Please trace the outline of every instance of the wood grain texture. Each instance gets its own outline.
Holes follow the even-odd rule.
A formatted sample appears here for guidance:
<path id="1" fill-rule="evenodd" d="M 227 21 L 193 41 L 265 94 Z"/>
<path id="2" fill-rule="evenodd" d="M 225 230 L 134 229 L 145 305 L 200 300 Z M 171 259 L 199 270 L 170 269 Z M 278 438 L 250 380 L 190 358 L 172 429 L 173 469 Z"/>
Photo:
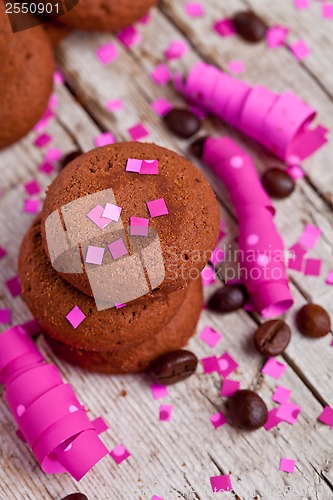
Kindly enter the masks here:
<path id="1" fill-rule="evenodd" d="M 228 426 L 213 430 L 209 417 L 224 407 L 219 395 L 221 382 L 217 375 L 203 375 L 202 369 L 191 379 L 169 389 L 170 397 L 156 402 L 151 397 L 148 379 L 144 376 L 109 377 L 90 374 L 55 360 L 43 342 L 38 342 L 47 358 L 58 365 L 65 379 L 71 383 L 92 418 L 102 415 L 111 428 L 102 438 L 110 449 L 123 442 L 133 455 L 128 461 L 116 466 L 111 458 L 106 458 L 78 485 L 68 476 L 47 476 L 42 473 L 25 444 L 18 440 L 12 418 L 4 402 L 0 406 L 0 499 L 57 499 L 76 491 L 82 491 L 91 499 L 149 499 L 155 494 L 165 499 L 197 499 L 230 498 L 230 494 L 212 495 L 208 477 L 231 472 L 234 495 L 242 499 L 315 498 L 326 500 L 332 496 L 333 468 L 330 446 L 332 430 L 316 421 L 324 403 L 333 405 L 331 376 L 332 354 L 329 337 L 313 342 L 301 336 L 294 325 L 294 311 L 309 300 L 319 302 L 333 314 L 332 289 L 324 283 L 325 271 L 320 278 L 311 278 L 292 272 L 291 276 L 295 307 L 286 316 L 293 330 L 293 339 L 282 360 L 288 368 L 279 382 L 260 374 L 264 361 L 254 350 L 251 338 L 260 318 L 241 312 L 222 317 L 203 311 L 198 327 L 198 333 L 207 324 L 223 333 L 223 340 L 213 351 L 195 336 L 189 346 L 200 358 L 228 351 L 240 365 L 233 378 L 239 380 L 243 386 L 256 389 L 272 409 L 271 397 L 277 385 L 284 385 L 293 391 L 291 400 L 303 408 L 294 428 L 284 423 L 269 432 L 241 433 Z M 171 86 L 157 87 L 148 75 L 163 59 L 163 52 L 172 40 L 186 39 L 190 49 L 183 59 L 169 63 L 172 69 L 185 73 L 198 59 L 203 58 L 224 68 L 229 60 L 241 58 L 246 64 L 245 79 L 251 83 L 261 82 L 278 91 L 293 89 L 318 110 L 320 119 L 328 128 L 333 129 L 331 92 L 332 84 L 329 65 L 332 48 L 332 23 L 316 21 L 317 6 L 298 14 L 289 0 L 274 5 L 267 0 L 220 2 L 216 0 L 205 0 L 205 17 L 191 21 L 185 14 L 183 0 L 163 0 L 147 26 L 138 26 L 145 38 L 131 51 L 126 51 L 112 35 L 74 33 L 62 42 L 57 51 L 58 63 L 66 78 L 67 86 L 55 87 L 59 103 L 56 117 L 46 129 L 53 137 L 52 147 L 58 147 L 68 152 L 78 147 L 85 152 L 94 146 L 93 138 L 102 131 L 110 130 L 120 140 L 129 140 L 128 128 L 142 120 L 151 134 L 147 139 L 191 157 L 206 174 L 216 191 L 228 232 L 223 245 L 233 245 L 237 232 L 237 224 L 225 190 L 211 172 L 193 158 L 188 151 L 189 142 L 171 136 L 149 105 L 158 97 L 164 96 L 174 104 L 184 103 Z M 333 199 L 333 177 L 330 144 L 304 163 L 306 178 L 300 181 L 292 197 L 277 204 L 276 223 L 288 247 L 297 240 L 306 222 L 315 223 L 324 233 L 313 255 L 324 260 L 326 270 L 333 266 L 333 215 L 330 206 Z M 0 154 L 1 175 L 0 222 L 0 245 L 11 250 L 0 263 L 1 284 L 17 273 L 16 262 L 20 242 L 33 217 L 22 213 L 23 183 L 37 177 L 44 189 L 52 179 L 38 172 L 44 153 L 31 145 L 36 135 L 32 133 L 22 141 Z M 271 53 L 262 43 L 251 47 L 237 38 L 221 39 L 210 29 L 213 22 L 247 6 L 251 5 L 271 23 L 291 25 L 294 39 L 304 37 L 311 44 L 312 56 L 300 65 L 285 47 Z M 202 133 L 227 134 L 239 141 L 253 156 L 259 171 L 278 163 L 251 141 L 210 117 L 204 122 Z M 15 323 L 27 321 L 31 317 L 21 298 L 11 299 L 3 285 L 0 292 L 0 307 L 12 307 Z M 95 49 L 110 40 L 118 45 L 119 57 L 110 66 L 103 66 L 96 58 Z M 297 462 L 295 473 L 290 475 L 277 471 L 281 457 L 295 458 Z M 171 423 L 158 422 L 159 404 L 175 404 Z M 122 97 L 125 108 L 112 113 L 105 110 L 106 101 Z"/>

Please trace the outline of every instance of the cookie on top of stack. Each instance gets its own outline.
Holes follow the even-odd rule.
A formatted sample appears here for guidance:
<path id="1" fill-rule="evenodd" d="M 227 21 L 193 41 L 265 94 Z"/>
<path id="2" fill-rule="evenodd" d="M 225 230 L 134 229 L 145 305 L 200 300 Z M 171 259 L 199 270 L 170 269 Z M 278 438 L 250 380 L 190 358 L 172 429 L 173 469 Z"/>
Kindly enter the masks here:
<path id="1" fill-rule="evenodd" d="M 41 215 L 36 219 L 26 235 L 21 248 L 19 263 L 19 273 L 24 299 L 41 326 L 47 340 L 56 354 L 71 363 L 93 371 L 108 373 L 132 373 L 145 370 L 151 362 L 161 354 L 183 347 L 193 334 L 202 308 L 202 292 L 200 274 L 216 244 L 219 232 L 219 211 L 215 196 L 204 176 L 187 160 L 173 152 L 155 145 L 136 143 L 119 143 L 94 150 L 77 158 L 67 165 L 49 187 Z"/>

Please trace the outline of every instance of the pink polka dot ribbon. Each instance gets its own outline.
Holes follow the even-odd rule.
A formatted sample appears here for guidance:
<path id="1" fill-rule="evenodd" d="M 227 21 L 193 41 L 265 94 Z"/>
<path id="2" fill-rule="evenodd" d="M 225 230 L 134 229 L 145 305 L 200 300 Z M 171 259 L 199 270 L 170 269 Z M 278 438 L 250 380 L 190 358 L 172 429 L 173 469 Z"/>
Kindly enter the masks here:
<path id="1" fill-rule="evenodd" d="M 109 452 L 100 439 L 93 423 L 89 419 L 84 409 L 78 400 L 71 386 L 64 383 L 57 367 L 46 362 L 23 326 L 16 326 L 0 334 L 0 382 L 4 384 L 6 389 L 5 397 L 9 408 L 18 426 L 20 434 L 28 444 L 39 462 L 44 472 L 51 474 L 68 472 L 78 481 L 98 462 Z"/>
<path id="2" fill-rule="evenodd" d="M 280 315 L 292 306 L 293 300 L 289 289 L 284 260 L 284 246 L 273 220 L 274 210 L 271 201 L 262 186 L 251 158 L 234 142 L 229 138 L 224 137 L 220 138 L 208 138 L 204 144 L 202 159 L 212 168 L 226 186 L 234 205 L 239 225 L 239 248 L 237 256 L 242 280 L 248 289 L 254 307 L 264 318 L 272 317 Z"/>
<path id="3" fill-rule="evenodd" d="M 200 61 L 192 68 L 184 83 L 180 77 L 176 77 L 175 84 L 177 90 L 184 94 L 187 99 L 203 109 L 217 116 L 222 120 L 235 127 L 264 146 L 279 158 L 288 162 L 289 157 L 297 157 L 300 161 L 308 157 L 327 142 L 326 135 L 328 130 L 319 125 L 310 130 L 310 126 L 316 115 L 316 111 L 301 100 L 297 95 L 288 91 L 282 94 L 277 94 L 263 86 L 259 85 L 252 87 L 242 81 L 238 80 L 215 67 Z"/>

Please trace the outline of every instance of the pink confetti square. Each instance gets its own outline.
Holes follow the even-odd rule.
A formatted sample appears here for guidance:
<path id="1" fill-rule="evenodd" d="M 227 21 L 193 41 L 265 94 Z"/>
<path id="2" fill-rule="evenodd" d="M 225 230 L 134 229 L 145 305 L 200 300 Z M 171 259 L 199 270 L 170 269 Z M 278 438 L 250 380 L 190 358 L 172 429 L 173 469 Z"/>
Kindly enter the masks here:
<path id="1" fill-rule="evenodd" d="M 318 420 L 323 423 L 333 428 L 333 408 L 327 405 L 324 409 L 320 416 L 319 416 Z"/>
<path id="2" fill-rule="evenodd" d="M 327 275 L 325 280 L 326 284 L 331 285 L 333 285 L 333 270 L 330 270 Z"/>
<path id="3" fill-rule="evenodd" d="M 103 260 L 104 252 L 104 248 L 92 246 L 88 246 L 85 262 L 89 264 L 101 265 Z"/>
<path id="4" fill-rule="evenodd" d="M 102 417 L 98 417 L 92 421 L 93 427 L 94 425 L 95 430 L 99 435 L 108 430 L 109 428 L 108 426 Z"/>
<path id="5" fill-rule="evenodd" d="M 282 472 L 292 473 L 294 472 L 295 464 L 295 460 L 285 458 L 281 458 L 279 468 L 279 470 L 284 471 Z"/>
<path id="6" fill-rule="evenodd" d="M 286 401 L 281 404 L 277 410 L 276 415 L 276 417 L 283 421 L 293 425 L 296 421 L 300 412 L 301 412 L 301 408 L 293 403 L 289 401 Z"/>
<path id="7" fill-rule="evenodd" d="M 304 229 L 302 234 L 298 242 L 299 244 L 308 248 L 311 249 L 315 248 L 316 245 L 321 235 L 321 229 L 317 227 L 310 224 L 307 224 Z"/>
<path id="8" fill-rule="evenodd" d="M 34 144 L 36 147 L 41 148 L 47 145 L 52 139 L 52 138 L 48 133 L 47 135 L 46 133 L 39 136 L 35 139 Z"/>
<path id="9" fill-rule="evenodd" d="M 267 46 L 271 49 L 284 45 L 289 32 L 289 29 L 285 27 L 277 25 L 272 27 L 268 30 L 266 34 L 266 38 Z"/>
<path id="10" fill-rule="evenodd" d="M 54 73 L 54 83 L 57 84 L 63 84 L 65 80 L 64 81 L 64 77 L 60 70 L 56 69 Z"/>
<path id="11" fill-rule="evenodd" d="M 296 256 L 296 255 L 294 256 L 288 260 L 288 268 L 295 271 L 301 272 L 303 267 L 303 262 L 304 260 L 302 256 Z"/>
<path id="12" fill-rule="evenodd" d="M 291 394 L 291 390 L 288 389 L 282 386 L 278 386 L 275 391 L 272 397 L 272 400 L 278 403 L 283 403 L 289 400 Z"/>
<path id="13" fill-rule="evenodd" d="M 217 345 L 222 338 L 222 335 L 209 326 L 206 326 L 202 331 L 199 336 L 200 339 L 208 345 L 213 348 Z"/>
<path id="14" fill-rule="evenodd" d="M 112 43 L 108 43 L 99 47 L 96 51 L 97 58 L 99 59 L 101 63 L 106 65 L 115 60 L 118 56 L 118 50 L 116 45 Z"/>
<path id="15" fill-rule="evenodd" d="M 106 107 L 106 109 L 110 112 L 112 112 L 123 108 L 124 106 L 123 101 L 120 99 L 115 99 L 107 102 Z"/>
<path id="16" fill-rule="evenodd" d="M 39 166 L 39 171 L 47 175 L 50 175 L 55 169 L 55 168 L 51 163 L 47 162 L 46 162 Z"/>
<path id="17" fill-rule="evenodd" d="M 203 287 L 207 287 L 211 285 L 216 282 L 215 273 L 215 269 L 208 265 L 201 271 L 201 278 Z"/>
<path id="18" fill-rule="evenodd" d="M 221 392 L 221 396 L 226 397 L 230 397 L 237 392 L 240 388 L 240 382 L 235 380 L 225 379 L 222 384 Z"/>
<path id="19" fill-rule="evenodd" d="M 216 429 L 226 424 L 227 422 L 227 421 L 224 414 L 221 412 L 215 414 L 210 417 L 210 420 L 215 429 Z"/>
<path id="20" fill-rule="evenodd" d="M 210 477 L 211 486 L 214 493 L 226 491 L 231 491 L 232 487 L 231 480 L 229 475 L 219 475 L 221 476 L 216 476 Z"/>
<path id="21" fill-rule="evenodd" d="M 305 267 L 304 274 L 310 276 L 319 276 L 321 272 L 322 261 L 319 259 L 312 259 L 310 258 L 305 261 Z"/>
<path id="22" fill-rule="evenodd" d="M 158 160 L 142 160 L 140 171 L 141 176 L 142 175 L 158 175 L 159 171 L 159 164 Z"/>
<path id="23" fill-rule="evenodd" d="M 144 15 L 139 21 L 140 24 L 146 25 L 150 23 L 151 19 L 151 15 L 152 14 L 148 13 Z"/>
<path id="24" fill-rule="evenodd" d="M 265 430 L 268 431 L 277 426 L 282 421 L 281 419 L 277 417 L 277 414 L 278 408 L 273 408 L 273 409 L 269 411 L 268 416 L 267 422 L 264 425 Z"/>
<path id="25" fill-rule="evenodd" d="M 122 208 L 116 205 L 110 203 L 106 203 L 106 205 L 102 215 L 103 218 L 106 218 L 111 220 L 117 222 L 119 221 L 122 210 Z"/>
<path id="26" fill-rule="evenodd" d="M 141 168 L 142 160 L 129 158 L 127 161 L 126 167 L 126 171 L 129 172 L 130 172 L 140 173 Z"/>
<path id="27" fill-rule="evenodd" d="M 229 62 L 227 66 L 229 71 L 234 74 L 240 74 L 244 72 L 245 70 L 245 66 L 243 61 L 239 60 L 233 60 Z"/>
<path id="28" fill-rule="evenodd" d="M 160 198 L 162 199 L 157 199 L 152 201 L 146 202 L 149 212 L 152 218 L 161 216 L 169 214 L 164 198 Z"/>
<path id="29" fill-rule="evenodd" d="M 204 14 L 204 9 L 202 4 L 198 2 L 188 2 L 185 6 L 185 10 L 188 16 L 193 18 L 202 17 Z"/>
<path id="30" fill-rule="evenodd" d="M 221 375 L 222 377 L 226 378 L 231 373 L 235 371 L 238 367 L 239 366 L 237 362 L 226 352 L 224 354 L 217 359 L 218 367 L 218 371 Z"/>
<path id="31" fill-rule="evenodd" d="M 164 500 L 164 499 L 155 495 L 150 499 L 153 500 Z"/>
<path id="32" fill-rule="evenodd" d="M 149 136 L 149 133 L 145 127 L 142 123 L 139 123 L 128 129 L 128 132 L 130 136 L 133 141 L 138 141 L 143 138 Z"/>
<path id="33" fill-rule="evenodd" d="M 170 81 L 171 77 L 171 74 L 169 68 L 164 64 L 159 64 L 153 71 L 150 76 L 151 76 L 152 80 L 158 85 L 163 85 Z"/>
<path id="34" fill-rule="evenodd" d="M 151 384 L 150 387 L 152 395 L 155 400 L 158 400 L 168 396 L 168 391 L 167 387 L 159 384 Z"/>
<path id="35" fill-rule="evenodd" d="M 188 48 L 187 44 L 184 41 L 180 40 L 175 40 L 170 43 L 170 44 L 166 50 L 165 50 L 164 54 L 167 60 L 179 59 L 180 58 L 187 52 Z"/>
<path id="36" fill-rule="evenodd" d="M 297 165 L 291 165 L 287 167 L 286 171 L 293 180 L 296 181 L 305 177 L 305 173 L 301 167 Z"/>
<path id="37" fill-rule="evenodd" d="M 98 147 L 102 147 L 108 145 L 113 144 L 117 141 L 111 132 L 105 132 L 99 135 L 94 138 L 94 142 L 97 148 Z"/>
<path id="38" fill-rule="evenodd" d="M 307 9 L 310 5 L 309 0 L 293 0 L 294 5 L 296 9 L 300 10 Z"/>
<path id="39" fill-rule="evenodd" d="M 214 29 L 221 37 L 225 37 L 232 36 L 236 33 L 233 23 L 230 19 L 227 18 L 219 20 L 213 25 Z"/>
<path id="40" fill-rule="evenodd" d="M 111 456 L 118 465 L 130 457 L 131 455 L 124 445 L 119 445 L 113 449 L 110 453 Z"/>
<path id="41" fill-rule="evenodd" d="M 61 149 L 57 148 L 51 148 L 47 150 L 45 157 L 45 162 L 56 162 L 60 160 L 63 154 L 63 152 Z"/>
<path id="42" fill-rule="evenodd" d="M 6 324 L 11 322 L 11 314 L 12 314 L 10 309 L 0 309 L 0 323 Z"/>
<path id="43" fill-rule="evenodd" d="M 77 305 L 67 314 L 66 318 L 75 330 L 82 323 L 86 316 L 85 315 L 80 309 Z"/>
<path id="44" fill-rule="evenodd" d="M 28 213 L 35 214 L 39 212 L 40 208 L 40 200 L 32 199 L 26 199 L 24 200 L 23 209 L 25 213 Z"/>
<path id="45" fill-rule="evenodd" d="M 290 45 L 290 47 L 291 51 L 297 60 L 300 61 L 304 60 L 310 53 L 310 52 L 309 48 L 304 40 L 300 40 Z"/>
<path id="46" fill-rule="evenodd" d="M 5 249 L 1 247 L 0 248 L 0 259 L 1 259 L 5 256 L 6 256 L 7 253 Z"/>
<path id="47" fill-rule="evenodd" d="M 265 374 L 270 376 L 276 379 L 279 379 L 285 371 L 286 367 L 284 364 L 278 361 L 274 358 L 269 358 L 265 365 L 264 366 L 261 371 Z"/>
<path id="48" fill-rule="evenodd" d="M 160 406 L 159 415 L 159 420 L 162 421 L 170 421 L 171 419 L 173 409 L 173 405 L 162 405 Z"/>
<path id="49" fill-rule="evenodd" d="M 225 254 L 223 250 L 221 248 L 217 247 L 213 250 L 210 260 L 210 261 L 212 264 L 217 265 L 221 263 L 224 259 L 225 258 Z"/>
<path id="50" fill-rule="evenodd" d="M 121 257 L 128 254 L 128 252 L 122 239 L 119 239 L 109 244 L 108 247 L 112 256 L 114 260 L 116 260 Z"/>
<path id="51" fill-rule="evenodd" d="M 129 49 L 133 47 L 141 42 L 142 38 L 140 34 L 134 26 L 129 26 L 120 32 L 117 36 L 120 41 L 125 47 Z"/>
<path id="52" fill-rule="evenodd" d="M 100 206 L 102 205 L 98 205 L 92 209 L 87 215 L 87 217 L 101 229 L 105 229 L 106 226 L 111 223 L 110 219 L 103 218 L 104 207 Z"/>
<path id="53" fill-rule="evenodd" d="M 145 218 L 134 217 L 130 217 L 130 235 L 133 236 L 140 236 L 147 237 L 149 232 L 149 219 Z"/>
<path id="54" fill-rule="evenodd" d="M 33 180 L 24 184 L 25 191 L 26 191 L 28 195 L 32 196 L 40 193 L 41 192 L 41 188 L 37 180 Z"/>
<path id="55" fill-rule="evenodd" d="M 218 361 L 215 355 L 212 357 L 202 358 L 202 360 L 201 360 L 203 367 L 205 375 L 206 374 L 212 373 L 218 370 Z"/>
<path id="56" fill-rule="evenodd" d="M 16 276 L 10 279 L 11 280 L 6 281 L 6 286 L 10 293 L 12 297 L 15 297 L 21 294 L 22 291 L 18 276 Z"/>
<path id="57" fill-rule="evenodd" d="M 161 98 L 156 99 L 151 105 L 151 107 L 159 116 L 163 116 L 167 114 L 173 107 L 171 103 L 168 100 L 161 97 Z"/>
<path id="58" fill-rule="evenodd" d="M 325 19 L 332 19 L 333 17 L 333 4 L 329 3 L 323 3 L 322 6 L 322 17 Z"/>
<path id="59" fill-rule="evenodd" d="M 116 303 L 115 305 L 116 309 L 120 309 L 124 307 L 126 307 L 127 304 L 121 304 L 117 303 L 119 304 Z"/>

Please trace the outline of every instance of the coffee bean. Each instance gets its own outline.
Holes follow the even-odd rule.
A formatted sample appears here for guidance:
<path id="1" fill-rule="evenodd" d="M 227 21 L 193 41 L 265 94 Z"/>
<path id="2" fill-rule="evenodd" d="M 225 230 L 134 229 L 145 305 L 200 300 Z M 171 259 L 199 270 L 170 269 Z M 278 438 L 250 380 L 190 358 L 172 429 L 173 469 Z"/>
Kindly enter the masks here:
<path id="1" fill-rule="evenodd" d="M 328 314 L 325 309 L 318 305 L 314 304 L 307 304 L 299 310 L 296 318 L 297 324 L 301 332 L 306 336 L 316 338 L 322 337 L 326 335 L 330 332 L 331 328 L 331 323 L 330 318 Z"/>
<path id="2" fill-rule="evenodd" d="M 276 356 L 284 352 L 291 338 L 291 331 L 289 327 L 286 323 L 281 320 L 271 320 L 261 325 L 255 332 L 254 341 L 257 350 L 263 354 L 268 357 Z"/>
<path id="3" fill-rule="evenodd" d="M 75 493 L 68 495 L 61 500 L 88 500 L 88 497 L 85 495 L 81 493 Z"/>
<path id="4" fill-rule="evenodd" d="M 249 11 L 241 11 L 233 16 L 232 21 L 236 31 L 240 37 L 249 42 L 254 43 L 258 42 L 264 38 L 266 34 L 267 27 L 264 21 L 253 12 Z"/>
<path id="5" fill-rule="evenodd" d="M 272 168 L 266 171 L 262 177 L 262 183 L 265 189 L 270 196 L 274 198 L 281 199 L 288 197 L 295 189 L 295 183 L 288 173 L 281 169 L 277 168 Z"/>
<path id="6" fill-rule="evenodd" d="M 243 307 L 247 303 L 248 299 L 248 294 L 246 289 L 243 285 L 237 284 L 232 285 L 226 285 L 222 288 L 218 289 L 210 298 L 208 302 L 208 308 L 221 313 L 230 313 L 235 311 Z"/>
<path id="7" fill-rule="evenodd" d="M 180 137 L 184 138 L 188 138 L 195 134 L 200 128 L 200 122 L 196 115 L 186 109 L 174 108 L 165 115 L 164 118 L 165 123 L 171 132 Z"/>
<path id="8" fill-rule="evenodd" d="M 170 385 L 182 380 L 192 375 L 195 371 L 198 363 L 198 359 L 192 352 L 185 350 L 176 350 L 160 356 L 154 360 L 148 368 L 147 372 L 154 382 L 164 385 Z"/>
<path id="9" fill-rule="evenodd" d="M 255 430 L 260 428 L 267 422 L 268 416 L 268 411 L 265 403 L 259 395 L 250 390 L 238 390 L 230 399 L 228 405 L 228 420 L 231 425 L 248 430 Z"/>
<path id="10" fill-rule="evenodd" d="M 62 158 L 60 164 L 60 168 L 61 170 L 66 167 L 69 163 L 82 154 L 82 152 L 80 151 L 72 151 Z"/>
<path id="11" fill-rule="evenodd" d="M 208 136 L 205 136 L 198 139 L 191 144 L 190 149 L 193 155 L 194 155 L 199 158 L 202 158 L 203 150 L 206 139 L 207 141 Z"/>

